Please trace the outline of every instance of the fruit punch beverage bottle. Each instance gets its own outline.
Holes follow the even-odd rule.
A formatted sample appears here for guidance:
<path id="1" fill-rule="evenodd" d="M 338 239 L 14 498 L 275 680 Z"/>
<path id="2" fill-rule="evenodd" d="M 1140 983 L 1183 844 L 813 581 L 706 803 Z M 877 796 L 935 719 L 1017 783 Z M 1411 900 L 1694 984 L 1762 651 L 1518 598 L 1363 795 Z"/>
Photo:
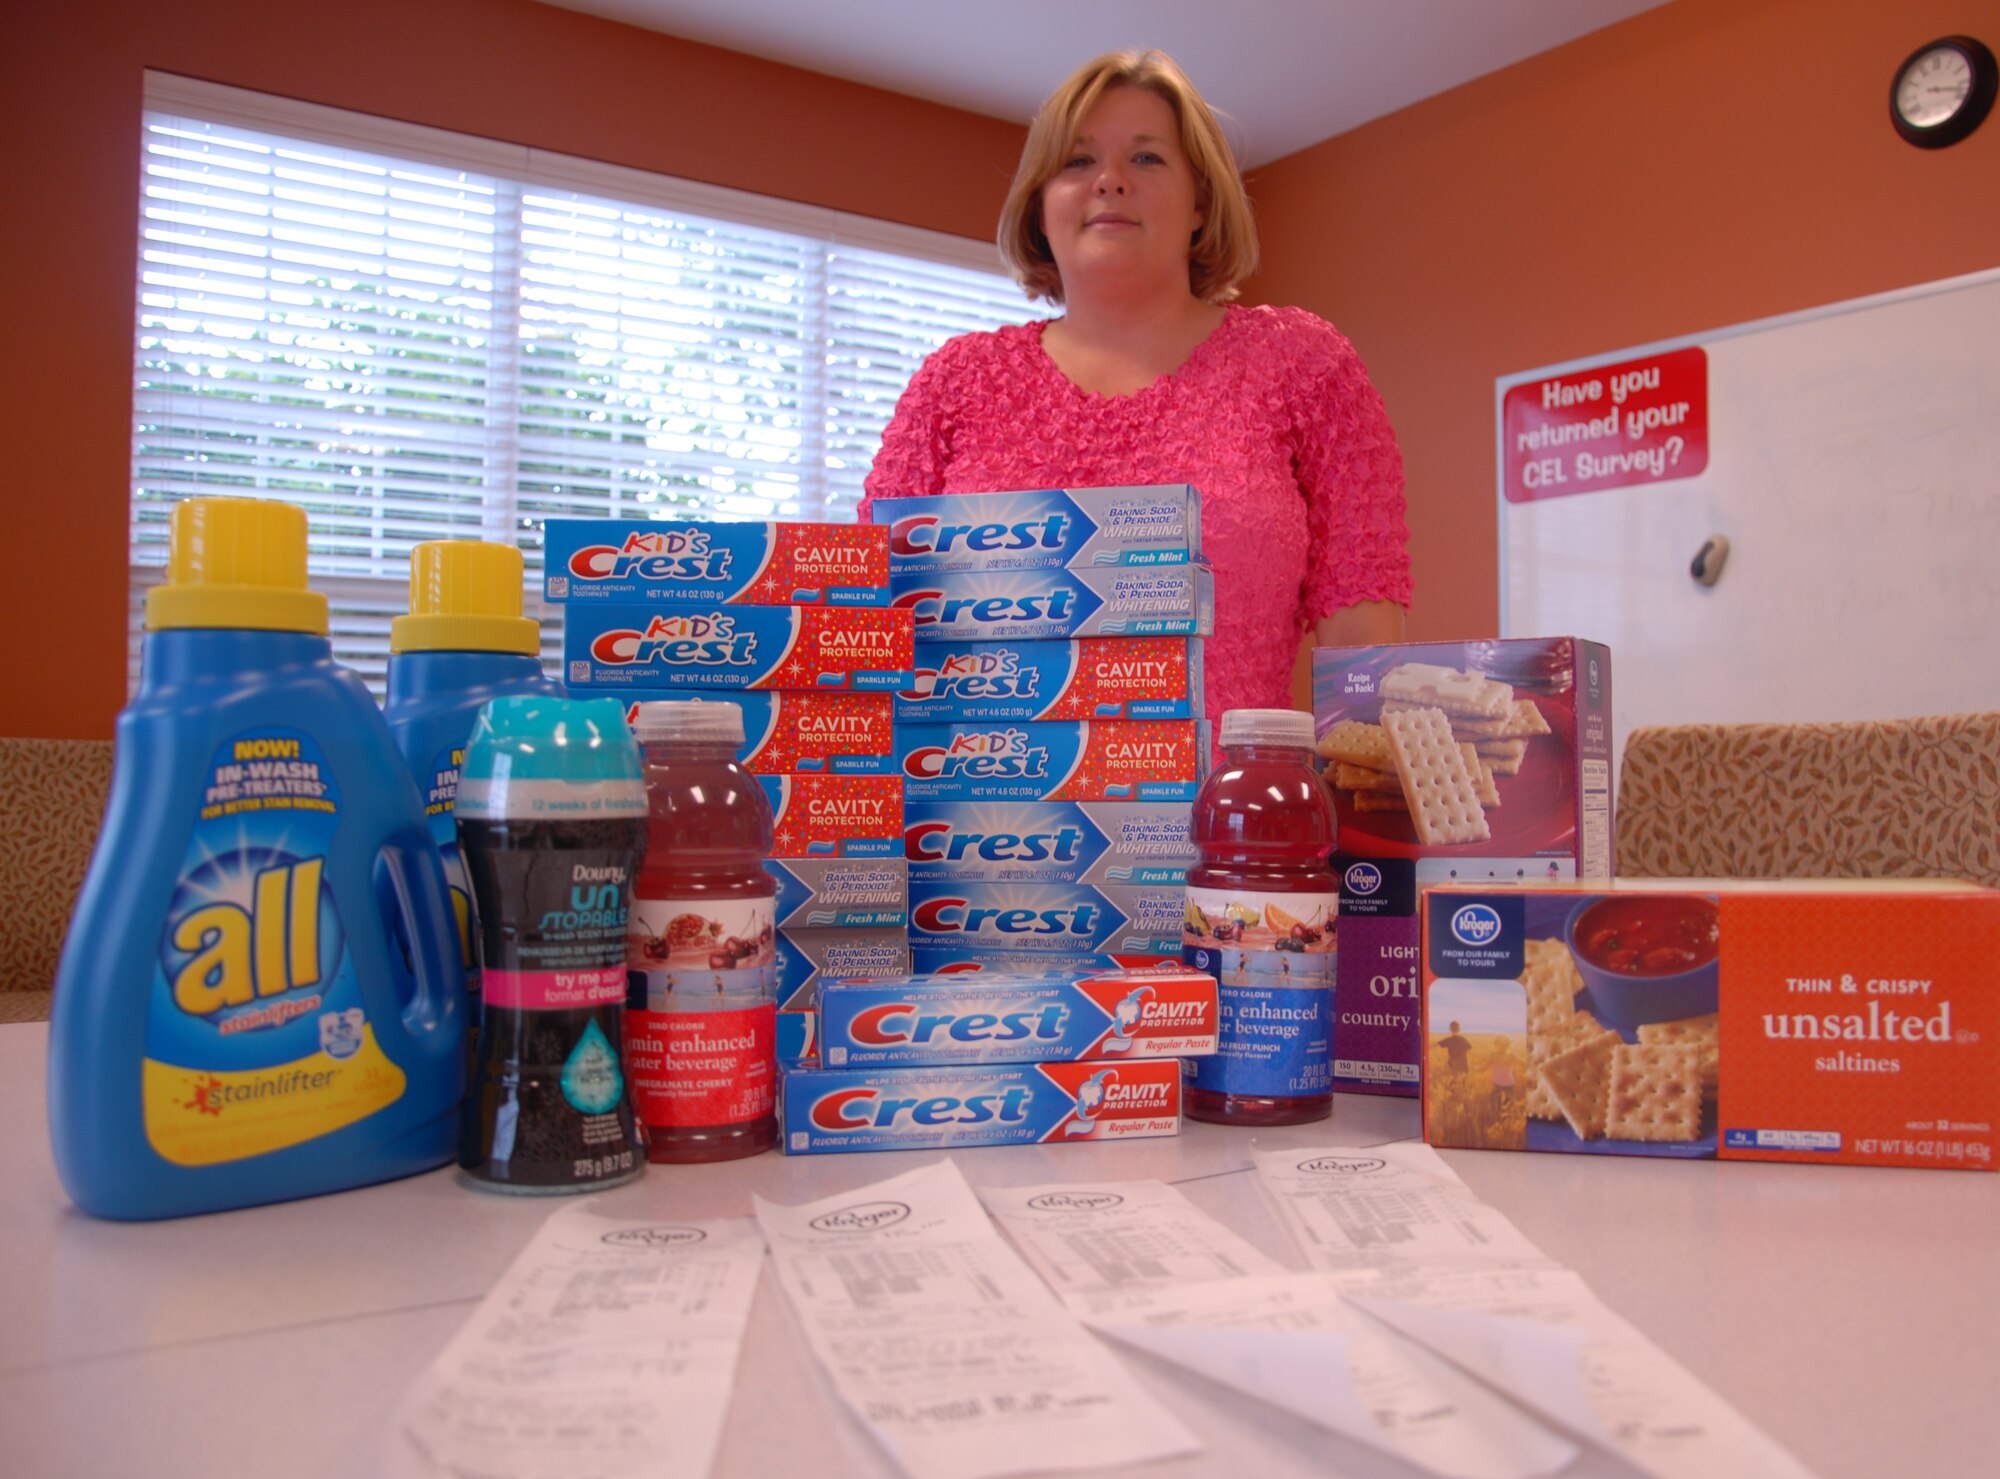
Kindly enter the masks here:
<path id="1" fill-rule="evenodd" d="M 645 753 L 646 789 L 650 811 L 645 865 L 636 886 L 627 947 L 629 978 L 626 1049 L 640 1110 L 649 1131 L 651 1159 L 658 1162 L 718 1161 L 758 1153 L 776 1144 L 775 1087 L 776 977 L 775 882 L 762 866 L 773 844 L 773 815 L 761 785 L 734 758 L 743 741 L 742 711 L 735 703 L 691 700 L 642 703 L 633 721 Z"/>
<path id="2" fill-rule="evenodd" d="M 1338 886 L 1328 860 L 1337 835 L 1332 797 L 1310 763 L 1314 735 L 1311 715 L 1287 710 L 1232 710 L 1221 717 L 1220 754 L 1194 805 L 1191 830 L 1200 861 L 1188 871 L 1183 961 L 1217 977 L 1221 1010 L 1220 1050 L 1213 1056 L 1189 1060 L 1184 1106 L 1189 1117 L 1220 1123 L 1278 1125 L 1321 1119 L 1331 1113 L 1330 1043 Z"/>
<path id="3" fill-rule="evenodd" d="M 518 696 L 493 700 L 482 710 L 468 743 L 455 803 L 460 848 L 472 887 L 481 943 L 482 1014 L 474 1081 L 464 1117 L 459 1164 L 474 1182 L 493 1190 L 542 1194 L 598 1189 L 632 1179 L 642 1168 L 643 1148 L 619 1058 L 625 990 L 624 950 L 631 886 L 645 846 L 645 799 L 638 754 L 618 702 Z"/>

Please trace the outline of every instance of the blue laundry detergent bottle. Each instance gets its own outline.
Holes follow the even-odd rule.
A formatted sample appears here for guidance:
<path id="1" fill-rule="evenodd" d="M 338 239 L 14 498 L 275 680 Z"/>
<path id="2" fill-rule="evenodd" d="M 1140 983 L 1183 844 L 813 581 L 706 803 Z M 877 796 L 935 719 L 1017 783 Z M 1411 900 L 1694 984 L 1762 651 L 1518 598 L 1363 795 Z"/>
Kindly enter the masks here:
<path id="1" fill-rule="evenodd" d="M 452 1159 L 465 1074 L 463 980 L 449 895 L 416 788 L 366 687 L 331 658 L 325 598 L 306 589 L 306 519 L 298 507 L 252 499 L 187 500 L 174 509 L 167 582 L 149 592 L 139 691 L 120 717 L 108 811 L 61 957 L 53 1003 L 48 1082 L 53 1158 L 76 1205 L 103 1218 L 144 1219 L 208 1212 L 316 1194 L 424 1171 Z M 385 879 L 398 923 L 385 920 L 377 885 Z"/>
<path id="2" fill-rule="evenodd" d="M 562 690 L 546 678 L 540 661 L 540 624 L 523 616 L 523 558 L 513 546 L 467 540 L 421 542 L 410 551 L 409 613 L 392 621 L 386 716 L 395 743 L 416 782 L 451 891 L 468 992 L 478 991 L 477 944 L 471 890 L 460 854 L 455 819 L 455 802 L 465 748 L 481 707 L 490 699 L 508 696 L 562 697 Z M 473 997 L 467 1018 L 476 1028 L 479 1002 Z"/>

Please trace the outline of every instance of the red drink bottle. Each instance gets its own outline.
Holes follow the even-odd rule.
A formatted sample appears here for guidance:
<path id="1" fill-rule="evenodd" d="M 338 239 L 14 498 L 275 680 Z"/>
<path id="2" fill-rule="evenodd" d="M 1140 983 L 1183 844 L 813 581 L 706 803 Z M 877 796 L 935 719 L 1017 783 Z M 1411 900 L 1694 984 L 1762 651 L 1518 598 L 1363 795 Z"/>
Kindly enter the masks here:
<path id="1" fill-rule="evenodd" d="M 762 866 L 773 845 L 773 817 L 759 782 L 734 759 L 744 737 L 741 708 L 734 703 L 688 700 L 642 703 L 633 722 L 643 750 L 649 817 L 645 858 L 634 888 L 627 956 L 626 1062 L 655 1163 L 718 1161 L 754 1154 L 776 1144 L 774 1040 L 776 1007 L 775 883 Z"/>
<path id="2" fill-rule="evenodd" d="M 1221 1043 L 1216 1056 L 1189 1060 L 1184 1106 L 1190 1118 L 1230 1124 L 1277 1125 L 1317 1120 L 1331 1114 L 1331 1035 L 1338 890 L 1328 859 L 1337 835 L 1332 797 L 1312 766 L 1313 724 L 1310 714 L 1286 710 L 1229 710 L 1220 721 L 1221 752 L 1192 809 L 1192 835 L 1200 861 L 1188 871 L 1183 960 L 1217 977 L 1221 1007 Z"/>

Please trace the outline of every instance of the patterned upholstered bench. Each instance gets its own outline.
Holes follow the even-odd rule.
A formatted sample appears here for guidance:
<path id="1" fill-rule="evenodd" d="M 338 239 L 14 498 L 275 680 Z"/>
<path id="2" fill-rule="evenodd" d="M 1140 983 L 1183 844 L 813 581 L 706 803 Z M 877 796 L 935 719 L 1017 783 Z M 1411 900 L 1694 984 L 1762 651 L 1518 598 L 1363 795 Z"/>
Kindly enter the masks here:
<path id="1" fill-rule="evenodd" d="M 0 738 L 0 1022 L 45 1019 L 62 943 L 99 828 L 108 795 L 113 748 L 111 742 Z"/>

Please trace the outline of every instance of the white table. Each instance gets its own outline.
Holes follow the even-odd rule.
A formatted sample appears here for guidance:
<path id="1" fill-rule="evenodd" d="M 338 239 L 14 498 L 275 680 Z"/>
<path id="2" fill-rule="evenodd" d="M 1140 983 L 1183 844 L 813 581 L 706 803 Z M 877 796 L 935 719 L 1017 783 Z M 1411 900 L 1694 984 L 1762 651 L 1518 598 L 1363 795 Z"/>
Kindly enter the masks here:
<path id="1" fill-rule="evenodd" d="M 47 1144 L 43 1090 L 46 1025 L 0 1026 L 0 1476 L 302 1476 L 379 1474 L 398 1400 L 552 1208 L 550 1201 L 475 1194 L 445 1171 L 330 1197 L 172 1222 L 114 1225 L 76 1213 L 60 1190 Z M 1973 1475 L 1993 1472 L 1986 1424 L 2000 1391 L 2000 1174 L 1670 1162 L 1602 1157 L 1446 1152 L 1452 1167 L 1552 1257 L 1577 1269 L 1606 1301 L 1822 1475 Z M 895 1473 L 827 1395 L 768 1277 L 759 1287 L 716 1470 L 717 1478 Z M 1199 1205 L 1287 1264 L 1304 1266 L 1256 1192 L 1247 1154 L 1253 1134 L 1190 1123 L 1182 1137 L 1117 1145 L 971 1150 L 957 1159 L 975 1185 L 1155 1178 L 1178 1184 Z M 1138 1362 L 1134 1369 L 1208 1444 L 1205 1454 L 1133 1471 L 1150 1476 L 1416 1475 L 1415 1471 L 1170 1370 Z M 879 1180 L 932 1158 L 916 1153 L 754 1159 L 712 1167 L 658 1167 L 605 1199 L 620 1216 L 748 1216 L 751 1191 L 782 1201 L 807 1201 Z M 1418 1135 L 1415 1102 L 1339 1095 L 1331 1123 L 1255 1134 L 1260 1146 L 1373 1145 Z M 1624 1474 L 1609 1458 L 1587 1456 L 1575 1474 Z"/>

